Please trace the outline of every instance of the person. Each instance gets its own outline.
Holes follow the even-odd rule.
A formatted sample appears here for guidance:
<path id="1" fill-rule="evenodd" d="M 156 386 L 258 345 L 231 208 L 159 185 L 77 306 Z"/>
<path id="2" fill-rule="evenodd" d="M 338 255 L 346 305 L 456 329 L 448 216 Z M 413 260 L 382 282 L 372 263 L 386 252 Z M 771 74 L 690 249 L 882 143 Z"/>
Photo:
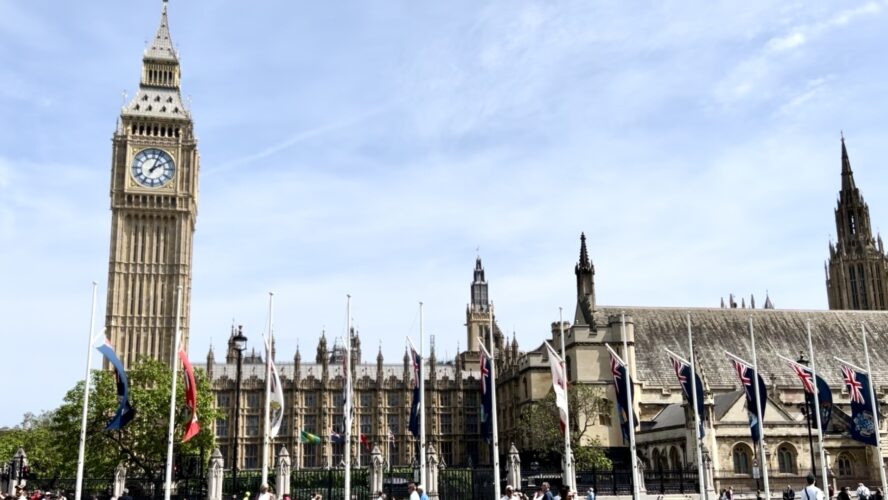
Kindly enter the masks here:
<path id="1" fill-rule="evenodd" d="M 545 494 L 541 485 L 535 492 L 534 495 L 533 500 L 541 500 L 543 499 Z"/>
<path id="2" fill-rule="evenodd" d="M 851 500 L 849 490 L 847 486 L 843 486 L 840 491 L 836 498 L 839 500 Z M 803 500 L 807 500 L 804 497 Z"/>
<path id="3" fill-rule="evenodd" d="M 269 488 L 267 484 L 262 484 L 260 487 L 260 494 L 257 500 L 274 500 L 274 495 L 269 492 Z"/>
<path id="4" fill-rule="evenodd" d="M 417 485 L 416 490 L 420 497 L 420 500 L 429 500 L 429 498 L 427 494 L 423 485 Z"/>
<path id="5" fill-rule="evenodd" d="M 795 497 L 795 493 L 791 486 L 787 485 L 785 489 L 783 491 L 783 500 L 793 500 Z"/>
<path id="6" fill-rule="evenodd" d="M 726 493 L 727 497 L 727 500 L 733 500 L 734 495 L 733 488 L 732 486 L 729 486 Z"/>
<path id="7" fill-rule="evenodd" d="M 586 500 L 595 500 L 596 496 L 595 495 L 594 489 L 590 487 L 587 491 Z"/>
<path id="8" fill-rule="evenodd" d="M 316 492 L 312 497 L 310 500 L 322 500 L 322 497 L 320 493 Z"/>
<path id="9" fill-rule="evenodd" d="M 418 492 L 415 490 L 417 489 L 415 484 L 411 482 L 412 483 L 408 483 L 407 489 L 408 489 L 409 496 L 409 500 L 420 500 L 420 496 Z"/>
<path id="10" fill-rule="evenodd" d="M 859 483 L 856 492 L 858 500 L 868 500 L 871 494 L 871 491 L 863 483 Z"/>
<path id="11" fill-rule="evenodd" d="M 500 498 L 500 500 L 512 500 L 513 496 L 514 493 L 513 488 L 511 485 L 507 485 L 503 493 Z"/>
<path id="12" fill-rule="evenodd" d="M 376 500 L 385 500 L 386 498 L 386 497 L 383 491 L 379 490 L 376 494 Z"/>
<path id="13" fill-rule="evenodd" d="M 543 482 L 541 488 L 543 492 L 543 499 L 546 500 L 554 500 L 554 498 L 553 494 L 550 490 L 550 486 L 548 482 Z"/>
<path id="14" fill-rule="evenodd" d="M 722 489 L 719 496 L 719 500 L 727 500 L 727 491 L 726 489 Z"/>
<path id="15" fill-rule="evenodd" d="M 122 493 L 123 493 L 119 498 L 118 500 L 133 500 L 132 496 L 129 495 L 129 490 L 126 488 L 124 488 Z"/>
<path id="16" fill-rule="evenodd" d="M 244 493 L 243 500 L 251 500 L 251 495 L 249 491 L 245 491 Z"/>
<path id="17" fill-rule="evenodd" d="M 871 500 L 884 500 L 883 494 L 881 490 L 881 488 L 876 488 L 871 497 Z"/>
<path id="18" fill-rule="evenodd" d="M 807 486 L 803 490 L 801 494 L 801 500 L 824 500 L 824 495 L 823 491 L 818 488 L 815 484 L 816 479 L 813 473 L 809 473 L 806 478 Z"/>

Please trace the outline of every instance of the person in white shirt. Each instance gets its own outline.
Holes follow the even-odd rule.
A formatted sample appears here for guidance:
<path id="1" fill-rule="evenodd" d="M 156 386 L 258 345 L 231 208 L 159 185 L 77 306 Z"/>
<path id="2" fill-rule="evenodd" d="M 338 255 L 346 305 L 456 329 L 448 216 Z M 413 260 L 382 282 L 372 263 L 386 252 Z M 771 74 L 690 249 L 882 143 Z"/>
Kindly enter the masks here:
<path id="1" fill-rule="evenodd" d="M 866 500 L 870 497 L 871 491 L 863 483 L 859 483 L 856 493 L 859 500 Z"/>
<path id="2" fill-rule="evenodd" d="M 413 483 L 408 483 L 409 500 L 420 500 L 420 496 L 418 492 L 416 490 L 416 485 Z"/>
<path id="3" fill-rule="evenodd" d="M 824 493 L 814 484 L 816 479 L 813 473 L 809 473 L 806 479 L 807 481 L 807 486 L 802 490 L 801 495 L 801 500 L 824 500 Z"/>
<path id="4" fill-rule="evenodd" d="M 595 497 L 594 489 L 590 487 L 587 493 L 586 500 L 595 500 L 596 496 Z"/>
<path id="5" fill-rule="evenodd" d="M 267 484 L 262 484 L 260 488 L 260 494 L 256 500 L 274 500 L 274 495 L 269 492 L 269 488 Z"/>

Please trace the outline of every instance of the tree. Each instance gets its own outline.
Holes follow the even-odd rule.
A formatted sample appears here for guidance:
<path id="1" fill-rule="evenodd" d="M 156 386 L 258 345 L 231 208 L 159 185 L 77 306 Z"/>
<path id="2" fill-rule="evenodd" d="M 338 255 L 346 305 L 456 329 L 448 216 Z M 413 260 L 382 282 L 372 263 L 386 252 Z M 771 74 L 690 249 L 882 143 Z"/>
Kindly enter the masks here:
<path id="1" fill-rule="evenodd" d="M 105 427 L 114 414 L 118 405 L 115 377 L 111 371 L 93 371 L 87 417 L 86 447 L 84 468 L 87 476 L 106 477 L 112 475 L 117 465 L 122 462 L 127 466 L 130 476 L 156 480 L 163 477 L 166 457 L 170 393 L 172 372 L 164 363 L 146 358 L 127 370 L 130 386 L 130 397 L 137 416 L 121 431 L 106 431 Z M 76 471 L 84 385 L 81 380 L 67 393 L 61 406 L 55 410 L 36 418 L 26 418 L 25 423 L 29 423 L 0 436 L 0 453 L 7 453 L 8 448 L 24 447 L 36 473 L 43 475 L 58 474 L 62 477 L 73 477 Z M 213 396 L 205 371 L 196 368 L 195 375 L 198 398 L 197 411 L 201 432 L 186 443 L 179 443 L 185 425 L 190 417 L 190 411 L 185 411 L 183 373 L 179 372 L 180 379 L 177 385 L 177 418 L 174 452 L 178 455 L 198 453 L 202 446 L 208 453 L 214 447 L 214 437 L 209 430 L 218 413 L 213 408 Z"/>
<path id="2" fill-rule="evenodd" d="M 612 462 L 606 457 L 598 440 L 587 435 L 600 414 L 611 415 L 612 403 L 605 398 L 601 389 L 588 385 L 575 385 L 568 392 L 568 402 L 570 414 L 570 437 L 577 468 L 582 469 L 611 469 Z M 554 456 L 562 457 L 564 449 L 564 437 L 560 429 L 560 421 L 555 402 L 554 391 L 550 391 L 545 398 L 533 402 L 523 407 L 519 419 L 519 441 L 539 460 L 549 460 Z"/>

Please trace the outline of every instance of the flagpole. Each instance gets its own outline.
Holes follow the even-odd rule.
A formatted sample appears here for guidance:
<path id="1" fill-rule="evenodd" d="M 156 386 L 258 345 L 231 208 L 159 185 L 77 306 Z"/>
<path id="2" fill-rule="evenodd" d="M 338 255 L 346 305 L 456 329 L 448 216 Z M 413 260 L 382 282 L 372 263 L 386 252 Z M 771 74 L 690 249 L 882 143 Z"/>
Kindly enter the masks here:
<path id="1" fill-rule="evenodd" d="M 575 489 L 575 478 L 573 473 L 572 452 L 570 438 L 570 420 L 568 384 L 566 382 L 569 378 L 566 365 L 566 355 L 564 335 L 563 316 L 563 308 L 559 306 L 559 322 L 561 350 L 561 366 L 565 379 L 565 390 L 566 408 L 564 436 L 565 444 L 564 473 L 567 477 L 568 486 L 572 489 Z"/>
<path id="2" fill-rule="evenodd" d="M 270 435 L 269 430 L 270 422 L 271 371 L 272 355 L 272 345 L 273 341 L 272 332 L 272 322 L 273 292 L 269 292 L 268 321 L 267 329 L 268 337 L 266 340 L 266 364 L 264 416 L 263 448 L 262 457 L 262 479 L 261 484 L 267 485 L 268 477 L 268 471 Z"/>
<path id="3" fill-rule="evenodd" d="M 756 409 L 759 426 L 759 447 L 760 451 L 759 458 L 759 464 L 761 468 L 764 485 L 764 493 L 766 499 L 770 499 L 770 495 L 767 457 L 765 453 L 765 444 L 764 440 L 765 430 L 765 425 L 763 419 L 763 406 L 760 395 L 759 382 L 759 374 L 755 344 L 755 339 L 752 316 L 749 316 L 749 329 L 751 340 L 753 363 L 753 368 L 755 375 L 755 379 L 753 382 L 756 401 Z M 767 401 L 763 402 L 766 406 Z"/>
<path id="4" fill-rule="evenodd" d="M 343 410 L 344 414 L 343 425 L 344 423 L 344 466 L 345 470 L 344 485 L 344 498 L 350 500 L 351 496 L 351 430 L 352 424 L 351 411 L 351 314 L 350 295 L 347 295 L 347 319 L 346 346 L 345 351 L 346 360 L 344 377 L 345 393 L 345 402 Z"/>
<path id="5" fill-rule="evenodd" d="M 811 361 L 811 370 L 813 382 L 814 410 L 816 417 L 817 435 L 818 439 L 823 491 L 828 495 L 828 480 L 822 428 L 819 395 L 819 387 L 817 381 L 816 369 L 811 330 L 810 319 L 806 323 L 809 357 Z M 812 464 L 813 470 L 816 464 Z"/>
<path id="6" fill-rule="evenodd" d="M 86 428 L 88 412 L 88 406 L 91 378 L 92 353 L 95 340 L 93 335 L 95 320 L 95 308 L 97 292 L 97 283 L 92 281 L 92 294 L 90 320 L 88 353 L 85 373 L 84 392 L 81 425 L 77 466 L 77 471 L 75 493 L 75 500 L 81 500 L 85 450 Z"/>
<path id="7" fill-rule="evenodd" d="M 182 303 L 182 285 L 177 286 L 177 301 L 175 323 L 174 348 L 172 354 L 172 380 L 171 389 L 167 455 L 165 477 L 165 485 L 164 500 L 170 500 L 171 495 L 172 465 L 174 442 L 175 408 L 177 385 L 178 361 L 177 355 L 179 350 L 180 336 L 180 322 Z"/>
<path id="8" fill-rule="evenodd" d="M 886 480 L 886 475 L 885 466 L 880 443 L 880 429 L 878 409 L 878 403 L 875 397 L 875 391 L 874 386 L 875 382 L 871 371 L 870 358 L 867 343 L 867 338 L 865 326 L 862 322 L 861 327 L 866 364 L 867 373 L 869 380 L 869 390 L 874 422 L 877 457 L 879 464 L 880 477 L 882 485 L 882 492 L 888 491 L 888 480 Z"/>
<path id="9" fill-rule="evenodd" d="M 424 381 L 424 368 L 425 360 L 423 347 L 424 343 L 423 306 L 423 302 L 419 302 L 420 354 L 419 374 L 420 394 L 420 406 L 419 410 L 420 426 L 420 455 L 419 459 L 420 467 L 420 483 L 427 488 L 426 471 L 426 447 L 425 424 L 425 404 Z"/>
<path id="10" fill-rule="evenodd" d="M 640 500 L 640 493 L 636 452 L 633 393 L 630 381 L 631 377 L 631 372 L 629 362 L 629 355 L 625 324 L 625 313 L 621 313 L 621 335 L 623 346 L 623 352 L 626 357 L 624 364 L 626 375 L 624 382 L 627 398 L 630 444 L 630 454 L 632 469 L 633 497 Z"/>
<path id="11" fill-rule="evenodd" d="M 703 396 L 697 394 L 696 361 L 693 345 L 693 340 L 690 317 L 690 313 L 686 314 L 687 323 L 691 381 L 690 381 L 692 401 L 689 402 L 693 408 L 694 416 L 694 428 L 695 442 L 697 457 L 698 472 L 699 492 L 702 499 L 708 500 L 708 493 L 705 482 L 702 450 L 701 419 L 698 409 L 698 397 Z"/>
<path id="12" fill-rule="evenodd" d="M 490 314 L 489 341 L 490 345 L 490 357 L 491 397 L 492 437 L 493 455 L 492 459 L 494 478 L 494 500 L 499 500 L 501 495 L 501 484 L 499 462 L 498 428 L 497 415 L 497 393 L 495 359 L 496 349 L 493 332 L 494 327 L 493 312 L 491 309 Z"/>

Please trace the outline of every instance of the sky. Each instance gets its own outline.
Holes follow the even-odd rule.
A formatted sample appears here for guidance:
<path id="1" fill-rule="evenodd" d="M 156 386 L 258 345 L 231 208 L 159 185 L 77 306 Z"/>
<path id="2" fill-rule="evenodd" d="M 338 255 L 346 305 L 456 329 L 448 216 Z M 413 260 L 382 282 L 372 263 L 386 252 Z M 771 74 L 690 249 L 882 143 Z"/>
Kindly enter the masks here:
<path id="1" fill-rule="evenodd" d="M 266 327 L 268 291 L 274 291 L 278 359 L 291 360 L 297 346 L 311 359 L 322 329 L 333 339 L 345 333 L 347 293 L 367 360 L 381 348 L 386 359 L 400 363 L 406 335 L 419 337 L 418 302 L 424 302 L 424 332 L 435 336 L 438 359 L 452 357 L 465 342 L 465 309 L 476 255 L 483 259 L 499 325 L 527 349 L 540 345 L 562 305 L 572 319 L 580 232 L 587 233 L 599 305 L 715 307 L 730 293 L 763 301 L 766 290 L 778 308 L 826 309 L 823 264 L 835 228 L 833 211 L 840 182 L 840 131 L 844 131 L 858 186 L 870 204 L 874 229 L 888 223 L 885 135 L 888 131 L 886 2 L 540 1 L 353 1 L 331 2 L 172 0 L 168 5 L 171 34 L 181 56 L 183 93 L 191 104 L 201 156 L 199 212 L 194 242 L 190 354 L 202 362 L 211 343 L 221 360 L 232 323 L 241 324 L 253 347 Z M 111 138 L 123 99 L 137 90 L 142 52 L 159 24 L 160 0 L 72 2 L 0 0 L 0 299 L 7 381 L 25 387 L 0 406 L 0 426 L 18 424 L 23 413 L 53 409 L 85 373 L 92 281 L 99 283 L 96 331 L 103 325 L 110 228 L 109 189 Z"/>

